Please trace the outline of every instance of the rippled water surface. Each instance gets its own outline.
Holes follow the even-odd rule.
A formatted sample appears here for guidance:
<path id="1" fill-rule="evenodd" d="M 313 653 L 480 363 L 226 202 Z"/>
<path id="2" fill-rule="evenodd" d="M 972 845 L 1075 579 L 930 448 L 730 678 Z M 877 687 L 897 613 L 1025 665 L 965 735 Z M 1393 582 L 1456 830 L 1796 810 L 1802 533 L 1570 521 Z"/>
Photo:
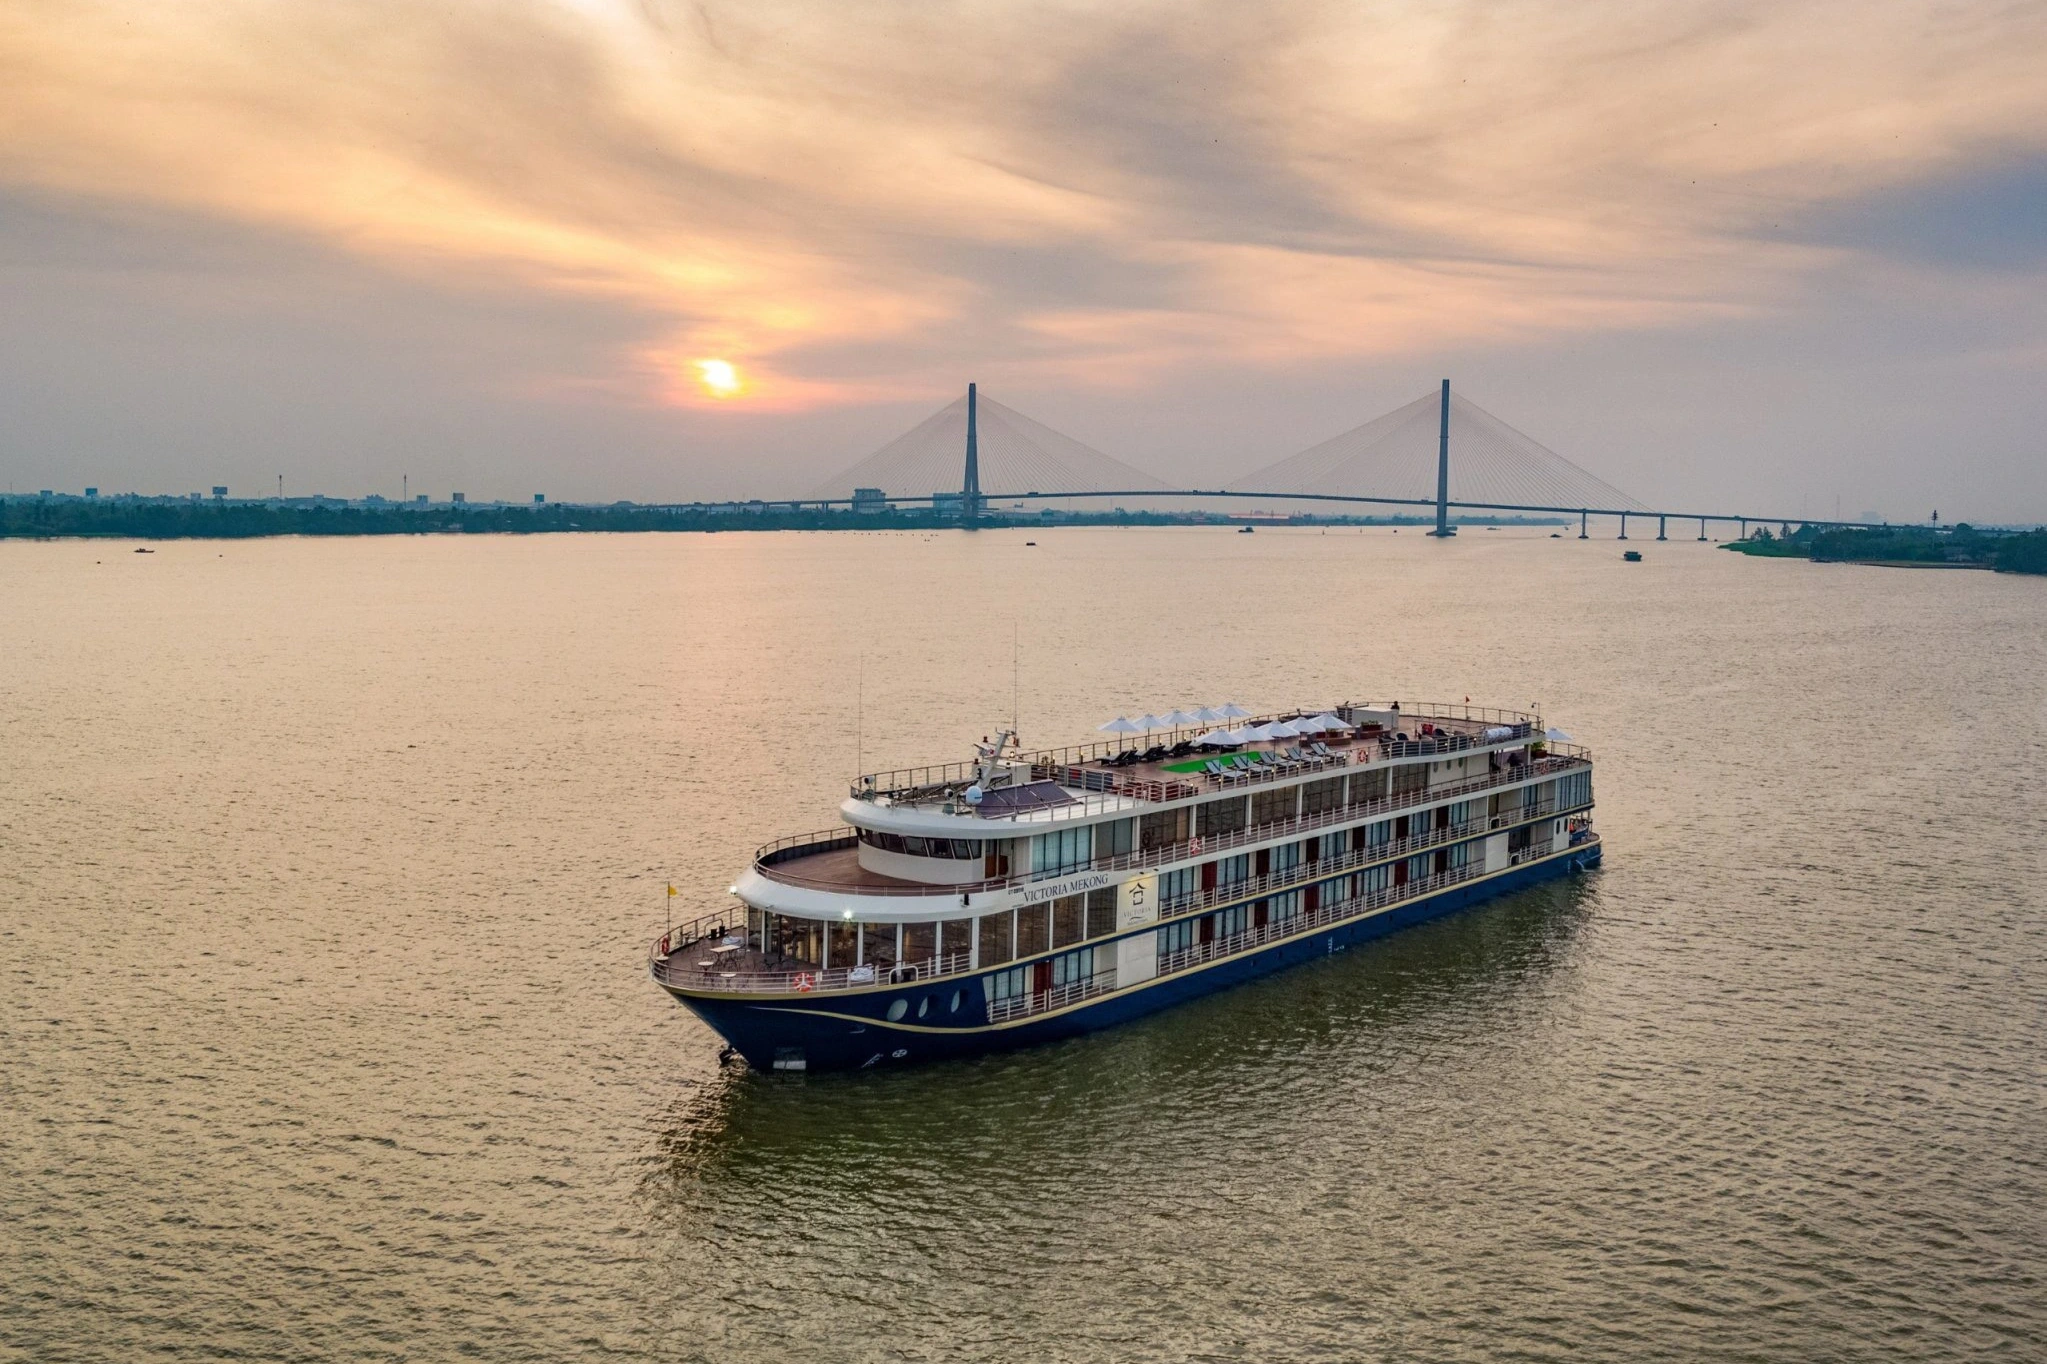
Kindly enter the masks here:
<path id="1" fill-rule="evenodd" d="M 28 1359 L 550 1360 L 597 1355 L 683 1360 L 2036 1359 L 2047 1357 L 2047 930 L 2047 581 L 1749 560 L 1677 540 L 1626 566 L 1614 542 L 1475 530 L 1446 545 L 1408 533 L 1171 529 L 967 534 L 464 538 L 0 547 L 0 1354 Z M 894 1074 L 765 1078 L 717 1068 L 715 1039 L 648 982 L 641 962 L 672 882 L 707 907 L 759 841 L 827 824 L 852 770 L 956 758 L 1018 706 L 1028 741 L 1067 743 L 1115 712 L 1235 700 L 1262 705 L 1465 697 L 1543 711 L 1595 750 L 1606 867 L 1134 1025 L 1046 1049 Z"/>

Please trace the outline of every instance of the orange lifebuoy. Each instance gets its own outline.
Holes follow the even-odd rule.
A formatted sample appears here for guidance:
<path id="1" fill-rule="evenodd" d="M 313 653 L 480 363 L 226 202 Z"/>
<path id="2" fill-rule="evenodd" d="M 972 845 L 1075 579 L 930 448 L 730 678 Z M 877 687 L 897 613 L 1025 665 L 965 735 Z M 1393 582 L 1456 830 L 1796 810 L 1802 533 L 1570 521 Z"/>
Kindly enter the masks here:
<path id="1" fill-rule="evenodd" d="M 670 936 L 664 936 L 660 941 L 658 947 L 658 955 L 665 957 L 670 954 Z"/>
<path id="2" fill-rule="evenodd" d="M 799 992 L 809 992 L 815 987 L 815 976 L 809 973 L 798 973 L 793 980 L 794 989 Z"/>

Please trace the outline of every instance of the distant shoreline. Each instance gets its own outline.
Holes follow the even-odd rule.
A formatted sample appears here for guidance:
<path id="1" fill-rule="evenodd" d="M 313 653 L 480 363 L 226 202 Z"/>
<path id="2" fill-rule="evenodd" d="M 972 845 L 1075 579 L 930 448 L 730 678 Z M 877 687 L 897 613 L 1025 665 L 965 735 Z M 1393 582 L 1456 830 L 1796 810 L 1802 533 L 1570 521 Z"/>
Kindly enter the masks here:
<path id="1" fill-rule="evenodd" d="M 246 539 L 291 536 L 342 536 L 596 532 L 738 532 L 776 530 L 876 531 L 957 529 L 962 524 L 955 510 L 893 509 L 876 512 L 837 508 L 796 510 L 764 504 L 696 504 L 675 506 L 562 504 L 367 504 L 332 501 L 194 501 L 171 499 L 14 498 L 0 500 L 0 539 Z M 983 529 L 1089 526 L 1212 525 L 1216 526 L 1419 527 L 1433 523 L 1423 516 L 1335 517 L 1308 514 L 1284 517 L 1120 510 L 1023 515 L 990 510 L 977 523 Z M 1463 525 L 1536 527 L 1563 524 L 1559 519 L 1500 518 L 1463 520 Z"/>
<path id="2" fill-rule="evenodd" d="M 2026 532 L 1985 531 L 1961 523 L 1950 528 L 1902 527 L 1875 529 L 1820 529 L 1806 525 L 1774 537 L 1766 528 L 1751 538 L 1723 544 L 1723 548 L 1754 557 L 1803 559 L 1816 563 L 1849 563 L 1878 567 L 1940 569 L 1971 569 L 2035 575 L 2047 574 L 2047 528 Z"/>

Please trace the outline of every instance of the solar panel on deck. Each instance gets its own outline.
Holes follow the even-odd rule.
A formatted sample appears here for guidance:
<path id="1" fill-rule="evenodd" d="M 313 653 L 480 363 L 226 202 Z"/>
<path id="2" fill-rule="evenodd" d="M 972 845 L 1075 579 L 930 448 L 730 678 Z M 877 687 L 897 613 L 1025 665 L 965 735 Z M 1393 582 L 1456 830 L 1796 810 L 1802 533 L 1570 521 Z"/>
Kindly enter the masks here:
<path id="1" fill-rule="evenodd" d="M 999 788 L 985 792 L 975 811 L 982 817 L 1014 814 L 1050 808 L 1074 802 L 1074 798 L 1053 781 L 1039 781 L 1017 787 Z"/>

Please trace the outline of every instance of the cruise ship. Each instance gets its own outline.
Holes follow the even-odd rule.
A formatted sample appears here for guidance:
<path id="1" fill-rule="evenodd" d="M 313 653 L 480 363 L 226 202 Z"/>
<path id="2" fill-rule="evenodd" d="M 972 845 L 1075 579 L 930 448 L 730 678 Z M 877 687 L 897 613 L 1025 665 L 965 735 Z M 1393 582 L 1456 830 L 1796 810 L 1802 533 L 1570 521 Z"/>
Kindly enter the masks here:
<path id="1" fill-rule="evenodd" d="M 977 744 L 975 761 L 860 775 L 839 809 L 840 827 L 767 844 L 731 888 L 727 907 L 671 929 L 651 946 L 651 976 L 759 1071 L 822 1071 L 917 1063 L 1037 1043 L 1122 1022 L 1541 881 L 1598 866 L 1590 754 L 1533 714 L 1453 704 L 1388 702 L 1253 715 L 1236 705 L 1109 722 L 1143 737 L 1029 752 L 1008 731 Z"/>

